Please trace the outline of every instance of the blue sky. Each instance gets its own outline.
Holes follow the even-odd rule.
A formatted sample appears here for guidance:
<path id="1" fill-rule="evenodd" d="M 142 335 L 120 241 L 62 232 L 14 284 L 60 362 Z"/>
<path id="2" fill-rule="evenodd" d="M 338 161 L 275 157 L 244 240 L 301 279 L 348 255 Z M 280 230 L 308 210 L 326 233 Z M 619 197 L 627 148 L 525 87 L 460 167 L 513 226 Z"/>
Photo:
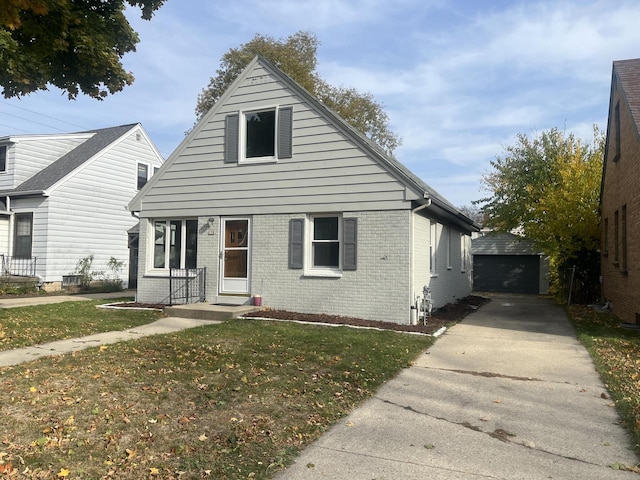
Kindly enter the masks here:
<path id="1" fill-rule="evenodd" d="M 489 162 L 503 153 L 505 146 L 513 144 L 517 133 L 533 135 L 556 126 L 590 140 L 593 124 L 606 128 L 612 60 L 640 57 L 640 3 L 631 1 L 547 0 L 541 1 L 347 0 L 168 0 L 149 23 L 139 18 L 139 10 L 131 9 L 127 14 L 141 39 L 136 52 L 126 55 L 124 64 L 136 77 L 135 84 L 101 102 L 83 96 L 71 102 L 57 88 L 18 99 L 0 99 L 0 135 L 65 132 L 141 122 L 163 155 L 168 157 L 194 122 L 197 96 L 217 70 L 221 56 L 230 49 L 248 41 L 257 33 L 283 38 L 299 30 L 309 30 L 319 37 L 318 71 L 330 83 L 372 93 L 389 114 L 391 128 L 401 136 L 404 144 L 395 152 L 398 159 L 455 205 L 466 205 L 484 195 L 478 179 L 491 168 Z"/>

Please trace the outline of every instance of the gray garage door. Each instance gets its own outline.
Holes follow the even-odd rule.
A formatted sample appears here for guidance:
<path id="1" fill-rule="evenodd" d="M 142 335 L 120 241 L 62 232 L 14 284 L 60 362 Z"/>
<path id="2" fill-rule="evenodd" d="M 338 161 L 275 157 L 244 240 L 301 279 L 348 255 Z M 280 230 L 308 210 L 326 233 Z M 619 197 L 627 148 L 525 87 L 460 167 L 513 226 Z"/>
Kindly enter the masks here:
<path id="1" fill-rule="evenodd" d="M 479 291 L 515 293 L 539 293 L 539 276 L 540 272 L 539 261 L 540 256 L 528 255 L 473 255 L 474 290 Z"/>

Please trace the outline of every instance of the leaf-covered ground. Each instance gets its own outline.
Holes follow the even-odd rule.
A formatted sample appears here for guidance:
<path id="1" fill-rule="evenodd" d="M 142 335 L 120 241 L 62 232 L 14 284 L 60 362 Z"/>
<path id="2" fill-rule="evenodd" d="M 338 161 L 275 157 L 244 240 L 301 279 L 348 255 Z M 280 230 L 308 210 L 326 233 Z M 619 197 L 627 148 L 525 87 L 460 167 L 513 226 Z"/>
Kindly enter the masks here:
<path id="1" fill-rule="evenodd" d="M 248 478 L 265 479 L 292 461 L 298 452 L 410 362 L 434 340 L 428 337 L 342 327 L 328 328 L 277 322 L 239 320 L 166 335 L 160 335 L 0 369 L 0 418 L 4 419 L 0 433 L 0 477 L 15 475 L 20 478 L 55 479 L 63 478 L 186 479 L 201 478 L 224 479 Z"/>
<path id="2" fill-rule="evenodd" d="M 583 342 L 589 351 L 599 372 L 607 386 L 614 400 L 625 425 L 631 433 L 635 442 L 636 450 L 640 452 L 640 331 L 621 327 L 619 320 L 609 313 L 599 312 L 588 306 L 573 305 L 568 309 L 578 334 L 578 338 Z"/>
<path id="3" fill-rule="evenodd" d="M 54 304 L 5 309 L 0 309 L 0 351 L 40 344 L 57 340 L 79 337 L 107 331 L 123 330 L 152 322 L 161 316 L 159 312 L 133 310 L 129 311 L 98 309 L 96 305 L 106 303 L 107 300 L 93 300 L 95 301 L 76 301 Z M 117 300 L 108 300 L 112 302 Z"/>

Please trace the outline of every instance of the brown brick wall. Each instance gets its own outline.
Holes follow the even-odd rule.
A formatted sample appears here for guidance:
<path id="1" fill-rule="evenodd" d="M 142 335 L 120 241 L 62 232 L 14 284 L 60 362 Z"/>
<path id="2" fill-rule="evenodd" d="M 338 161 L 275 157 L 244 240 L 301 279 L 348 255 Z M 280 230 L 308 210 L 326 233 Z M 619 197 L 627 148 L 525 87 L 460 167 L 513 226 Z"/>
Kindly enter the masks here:
<path id="1" fill-rule="evenodd" d="M 625 322 L 636 323 L 636 316 L 640 316 L 640 139 L 629 108 L 625 101 L 618 83 L 613 89 L 609 118 L 607 162 L 604 179 L 602 202 L 602 265 L 603 297 L 612 303 L 613 313 Z M 620 158 L 613 162 L 616 146 L 615 108 L 618 101 L 620 106 Z M 623 270 L 623 208 L 626 204 L 626 215 L 627 269 Z M 617 209 L 619 220 L 618 224 L 619 232 L 618 246 L 619 250 L 619 262 L 615 263 L 615 213 Z M 608 235 L 608 251 L 605 251 L 605 235 Z M 608 232 L 603 231 L 608 224 Z"/>

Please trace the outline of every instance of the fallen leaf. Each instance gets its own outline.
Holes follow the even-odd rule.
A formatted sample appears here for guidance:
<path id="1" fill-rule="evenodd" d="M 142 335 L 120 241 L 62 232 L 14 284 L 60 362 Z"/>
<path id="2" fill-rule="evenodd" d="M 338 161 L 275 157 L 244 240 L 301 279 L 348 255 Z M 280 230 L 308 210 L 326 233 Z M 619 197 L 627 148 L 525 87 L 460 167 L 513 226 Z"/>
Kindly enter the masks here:
<path id="1" fill-rule="evenodd" d="M 150 470 L 149 474 L 153 476 L 159 475 L 159 469 L 154 467 L 153 466 Z"/>
<path id="2" fill-rule="evenodd" d="M 32 386 L 31 388 L 30 386 L 30 392 L 33 393 L 37 392 L 37 389 L 36 388 Z"/>
<path id="3" fill-rule="evenodd" d="M 198 437 L 199 441 L 203 442 L 207 440 L 209 438 L 204 434 L 203 434 Z"/>
<path id="4" fill-rule="evenodd" d="M 346 423 L 346 426 L 349 427 L 353 427 L 356 425 L 352 422 L 350 421 Z"/>
<path id="5" fill-rule="evenodd" d="M 61 468 L 60 472 L 57 475 L 57 477 L 64 478 L 69 476 L 70 472 L 70 470 L 62 468 Z"/>
<path id="6" fill-rule="evenodd" d="M 127 459 L 129 460 L 133 459 L 136 455 L 136 450 L 126 449 L 125 451 L 127 454 Z"/>
<path id="7" fill-rule="evenodd" d="M 100 351 L 104 351 L 107 350 L 108 347 L 105 345 L 101 345 L 99 348 Z"/>

